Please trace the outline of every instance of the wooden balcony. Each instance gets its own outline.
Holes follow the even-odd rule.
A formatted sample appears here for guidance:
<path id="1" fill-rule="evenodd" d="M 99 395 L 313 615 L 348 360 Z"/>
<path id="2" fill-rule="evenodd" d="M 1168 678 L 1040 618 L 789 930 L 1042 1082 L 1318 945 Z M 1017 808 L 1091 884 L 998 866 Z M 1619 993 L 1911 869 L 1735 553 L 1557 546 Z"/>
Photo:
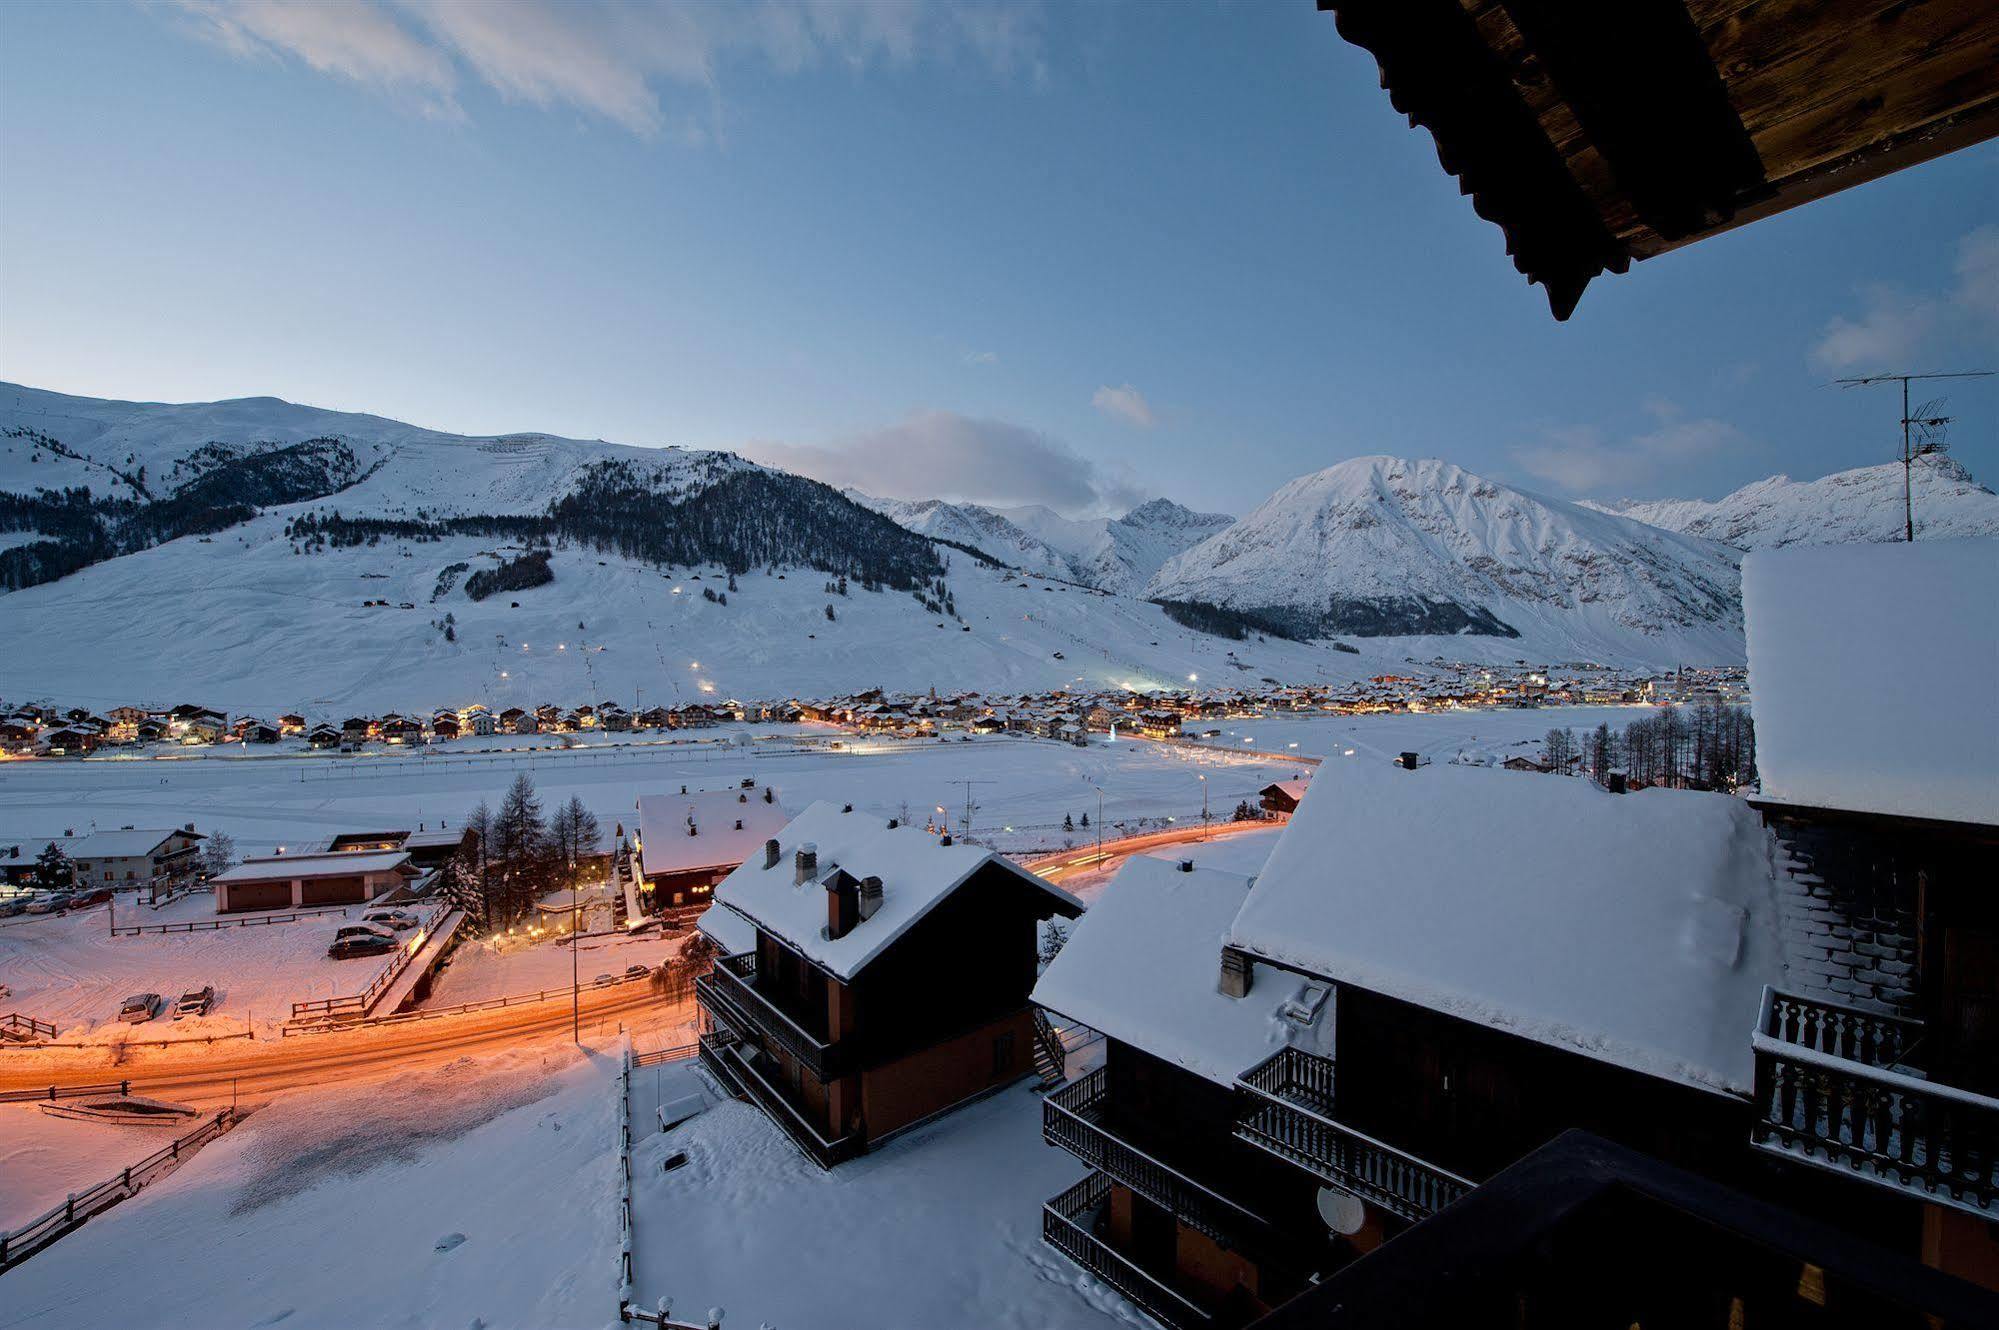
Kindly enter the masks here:
<path id="1" fill-rule="evenodd" d="M 759 1068 L 755 1051 L 746 1047 L 732 1032 L 720 1029 L 698 1036 L 698 1058 L 727 1088 L 758 1105 L 807 1157 L 826 1169 L 861 1153 L 860 1144 L 851 1136 L 829 1139 Z"/>
<path id="2" fill-rule="evenodd" d="M 1043 1102 L 1043 1138 L 1175 1215 L 1179 1220 L 1228 1248 L 1247 1240 L 1266 1245 L 1290 1242 L 1262 1217 L 1147 1151 L 1112 1124 L 1106 1072 L 1101 1067 L 1050 1092 Z"/>
<path id="3" fill-rule="evenodd" d="M 1333 1116 L 1333 1061 L 1287 1046 L 1238 1079 L 1237 1137 L 1297 1166 L 1325 1182 L 1410 1221 L 1419 1222 L 1472 1190 L 1477 1184 L 1343 1124 Z"/>
<path id="4" fill-rule="evenodd" d="M 1103 1173 L 1094 1173 L 1046 1203 L 1043 1210 L 1043 1239 L 1090 1274 L 1104 1282 L 1169 1330 L 1203 1330 L 1216 1324 L 1211 1311 L 1128 1258 L 1098 1236 L 1112 1183 Z"/>
<path id="5" fill-rule="evenodd" d="M 1922 1022 L 1870 1013 L 1767 988 L 1754 1037 L 1756 1119 L 1751 1142 L 1770 1152 L 1849 1174 L 1990 1220 L 1999 1219 L 1999 1185 L 1995 1185 L 1995 1159 L 1999 1159 L 1999 1099 L 1932 1080 L 1922 1061 Z"/>
<path id="6" fill-rule="evenodd" d="M 712 1010 L 722 1006 L 733 1014 L 735 1025 L 752 1024 L 760 1037 L 756 1042 L 775 1042 L 822 1082 L 848 1071 L 846 1052 L 837 1042 L 823 1039 L 804 1026 L 757 987 L 757 956 L 753 951 L 716 959 L 710 975 L 696 981 L 697 997 Z"/>

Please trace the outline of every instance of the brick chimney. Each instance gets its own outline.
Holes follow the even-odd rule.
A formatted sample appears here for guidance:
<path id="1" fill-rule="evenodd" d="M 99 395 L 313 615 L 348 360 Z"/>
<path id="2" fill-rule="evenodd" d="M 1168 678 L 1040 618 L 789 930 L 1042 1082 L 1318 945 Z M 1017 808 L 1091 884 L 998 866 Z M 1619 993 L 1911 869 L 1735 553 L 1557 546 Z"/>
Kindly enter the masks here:
<path id="1" fill-rule="evenodd" d="M 1251 989 L 1253 975 L 1251 958 L 1246 954 L 1232 947 L 1223 947 L 1221 954 L 1218 992 L 1226 996 L 1237 998 L 1247 996 Z"/>
<path id="2" fill-rule="evenodd" d="M 883 882 L 879 876 L 870 876 L 861 880 L 858 905 L 860 920 L 864 921 L 872 918 L 881 906 L 883 898 Z"/>
<path id="3" fill-rule="evenodd" d="M 1419 767 L 1419 753 L 1404 750 L 1399 756 L 1398 763 L 1403 769 L 1414 771 Z"/>
<path id="4" fill-rule="evenodd" d="M 767 871 L 777 865 L 781 856 L 780 846 L 777 838 L 767 839 L 764 845 L 764 869 Z"/>
<path id="5" fill-rule="evenodd" d="M 798 847 L 795 853 L 794 885 L 800 885 L 817 877 L 817 852 L 815 843 L 807 842 Z"/>

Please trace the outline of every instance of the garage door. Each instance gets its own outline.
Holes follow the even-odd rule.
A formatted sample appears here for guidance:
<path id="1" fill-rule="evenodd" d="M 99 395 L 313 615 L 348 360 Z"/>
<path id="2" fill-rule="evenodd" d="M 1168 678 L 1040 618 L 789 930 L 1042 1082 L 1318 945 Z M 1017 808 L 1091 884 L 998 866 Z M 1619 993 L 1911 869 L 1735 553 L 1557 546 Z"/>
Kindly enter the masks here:
<path id="1" fill-rule="evenodd" d="M 228 884 L 225 909 L 232 912 L 247 910 L 272 909 L 291 906 L 291 890 L 289 881 Z"/>
<path id="2" fill-rule="evenodd" d="M 360 875 L 308 879 L 302 882 L 303 904 L 351 903 L 366 900 L 365 879 Z"/>

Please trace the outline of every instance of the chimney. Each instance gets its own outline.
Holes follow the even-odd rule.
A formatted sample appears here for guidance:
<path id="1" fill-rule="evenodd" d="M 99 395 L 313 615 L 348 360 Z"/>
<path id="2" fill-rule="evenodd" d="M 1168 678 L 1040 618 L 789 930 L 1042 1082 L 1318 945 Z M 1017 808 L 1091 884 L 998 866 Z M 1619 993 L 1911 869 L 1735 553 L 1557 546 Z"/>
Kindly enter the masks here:
<path id="1" fill-rule="evenodd" d="M 734 829 L 739 831 L 743 829 L 743 824 L 742 819 L 738 818 L 734 820 Z"/>
<path id="2" fill-rule="evenodd" d="M 798 847 L 795 854 L 794 885 L 800 885 L 817 877 L 817 858 L 816 843 L 806 842 Z"/>
<path id="3" fill-rule="evenodd" d="M 738 799 L 739 803 L 747 803 L 747 795 L 743 793 L 739 793 Z"/>
<path id="4" fill-rule="evenodd" d="M 939 844 L 945 847 L 951 847 L 954 843 L 953 837 L 947 832 L 941 836 Z"/>
<path id="5" fill-rule="evenodd" d="M 763 801 L 769 804 L 774 802 L 772 789 L 766 785 L 763 792 Z"/>
<path id="6" fill-rule="evenodd" d="M 1404 751 L 1399 756 L 1399 765 L 1404 769 L 1412 771 L 1417 769 L 1419 764 L 1419 756 L 1416 752 Z"/>
<path id="7" fill-rule="evenodd" d="M 776 866 L 781 856 L 779 843 L 777 839 L 773 838 L 767 840 L 764 845 L 764 852 L 765 858 L 764 867 L 766 871 Z"/>
<path id="8" fill-rule="evenodd" d="M 688 826 L 688 836 L 693 837 L 698 835 L 698 829 L 695 823 L 690 819 Z"/>
<path id="9" fill-rule="evenodd" d="M 1606 789 L 1612 794 L 1625 794 L 1628 789 L 1628 779 L 1626 771 L 1622 769 L 1611 769 L 1606 774 Z"/>
<path id="10" fill-rule="evenodd" d="M 853 805 L 850 803 L 844 803 L 841 811 L 844 814 L 850 814 L 853 810 Z"/>
<path id="11" fill-rule="evenodd" d="M 863 921 L 871 919 L 881 906 L 883 897 L 883 882 L 879 876 L 869 876 L 861 880 L 859 892 L 859 919 Z"/>
<path id="12" fill-rule="evenodd" d="M 1192 873 L 1194 870 L 1194 862 L 1190 859 L 1183 859 L 1178 862 L 1177 867 L 1178 871 L 1185 873 Z"/>
<path id="13" fill-rule="evenodd" d="M 892 831 L 898 829 L 899 824 L 899 820 L 895 818 L 889 818 L 886 829 Z"/>
<path id="14" fill-rule="evenodd" d="M 830 940 L 841 938 L 851 932 L 860 919 L 860 884 L 849 872 L 836 868 L 825 880 L 828 910 L 826 936 Z"/>
<path id="15" fill-rule="evenodd" d="M 1221 954 L 1218 992 L 1226 996 L 1238 998 L 1247 996 L 1251 988 L 1253 975 L 1251 960 L 1245 953 L 1230 947 L 1223 947 Z"/>

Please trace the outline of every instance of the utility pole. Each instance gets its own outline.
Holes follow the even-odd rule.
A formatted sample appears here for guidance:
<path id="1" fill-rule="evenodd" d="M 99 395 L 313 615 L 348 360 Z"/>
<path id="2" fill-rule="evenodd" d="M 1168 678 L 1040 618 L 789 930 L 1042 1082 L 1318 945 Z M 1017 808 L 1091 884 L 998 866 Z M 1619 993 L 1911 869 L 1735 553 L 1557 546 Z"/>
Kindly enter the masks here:
<path id="1" fill-rule="evenodd" d="M 971 839 L 972 825 L 972 815 L 976 806 L 973 801 L 972 787 L 976 784 L 994 783 L 986 780 L 961 779 L 950 782 L 965 785 L 966 791 L 961 839 L 969 843 Z"/>
<path id="2" fill-rule="evenodd" d="M 1199 775 L 1203 797 L 1203 808 L 1202 817 L 1204 829 L 1204 833 L 1208 830 L 1210 822 L 1209 803 L 1209 786 L 1207 782 L 1207 777 L 1204 773 Z"/>
<path id="3" fill-rule="evenodd" d="M 572 970 L 572 1011 L 573 1039 L 580 1047 L 580 940 L 578 934 L 580 915 L 578 909 L 578 893 L 576 877 L 575 848 L 573 844 L 568 847 L 568 869 L 571 880 L 572 896 L 571 934 Z"/>
<path id="4" fill-rule="evenodd" d="M 1912 425 L 1926 432 L 1941 430 L 1951 419 L 1946 416 L 1912 416 L 1909 385 L 1913 381 L 1991 377 L 1995 371 L 1968 371 L 1964 372 L 1905 374 L 1880 374 L 1839 379 L 1837 383 L 1844 387 L 1871 386 L 1884 383 L 1900 383 L 1902 399 L 1902 443 L 1901 460 L 1905 473 L 1905 541 L 1913 543 L 1913 462 L 1917 457 L 1944 451 L 1944 446 L 1940 438 L 1925 437 L 1920 443 L 1911 436 Z"/>

